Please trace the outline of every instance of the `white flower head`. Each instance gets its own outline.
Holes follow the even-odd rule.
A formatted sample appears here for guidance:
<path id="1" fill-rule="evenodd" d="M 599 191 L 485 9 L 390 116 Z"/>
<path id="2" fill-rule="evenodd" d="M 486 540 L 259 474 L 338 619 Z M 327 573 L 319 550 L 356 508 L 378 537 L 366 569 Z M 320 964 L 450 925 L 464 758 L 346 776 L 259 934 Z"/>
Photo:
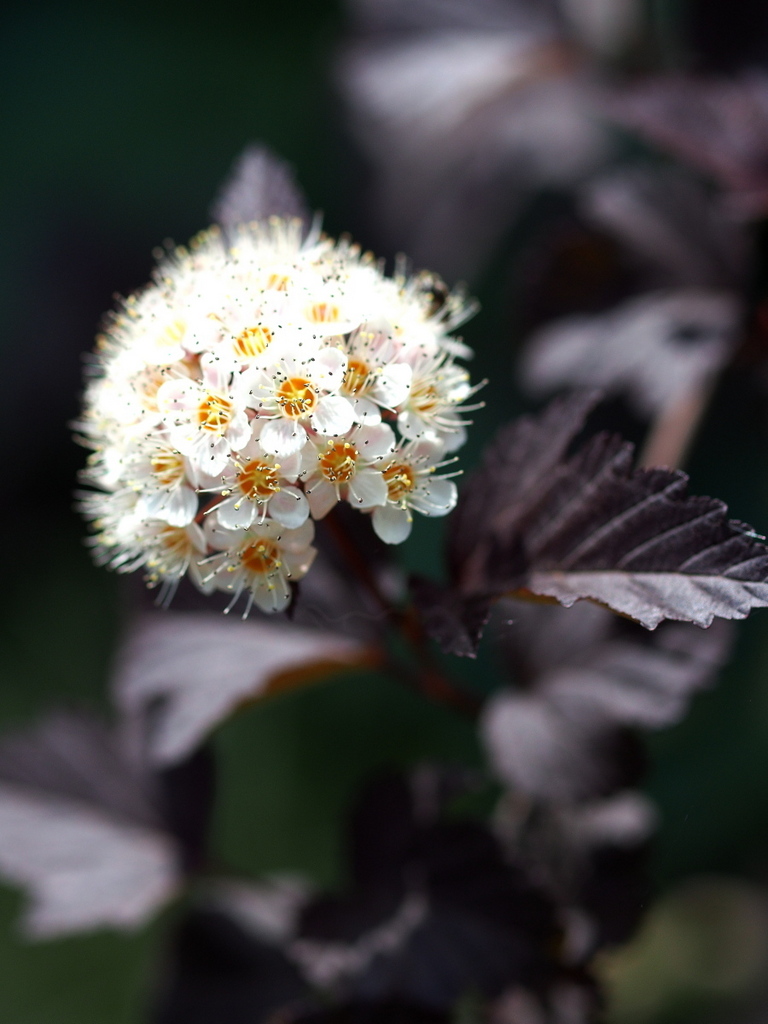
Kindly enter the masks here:
<path id="1" fill-rule="evenodd" d="M 314 557 L 312 520 L 322 519 L 339 500 L 373 516 L 374 529 L 390 544 L 404 538 L 413 511 L 442 516 L 455 504 L 455 486 L 437 471 L 445 452 L 462 444 L 472 386 L 458 359 L 470 353 L 449 334 L 470 308 L 458 293 L 450 293 L 435 276 L 408 278 L 401 266 L 388 278 L 381 264 L 346 239 L 335 242 L 312 231 L 303 240 L 299 222 L 274 218 L 227 231 L 211 230 L 163 258 L 150 285 L 129 298 L 111 315 L 98 341 L 77 432 L 91 452 L 82 480 L 92 489 L 81 504 L 93 527 L 96 559 L 118 572 L 141 570 L 166 600 L 185 575 L 202 591 L 220 589 L 268 611 L 282 610 L 290 600 L 291 583 L 307 573 Z"/>

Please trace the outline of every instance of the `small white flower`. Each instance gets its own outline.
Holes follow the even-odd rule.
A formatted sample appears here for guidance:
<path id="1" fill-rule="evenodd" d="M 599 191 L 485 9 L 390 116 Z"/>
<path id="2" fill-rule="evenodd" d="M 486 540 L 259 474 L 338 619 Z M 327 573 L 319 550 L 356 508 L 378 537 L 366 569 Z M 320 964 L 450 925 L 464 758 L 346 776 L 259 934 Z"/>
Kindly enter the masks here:
<path id="1" fill-rule="evenodd" d="M 306 446 L 302 453 L 302 478 L 312 514 L 315 519 L 322 519 L 342 497 L 358 509 L 365 510 L 385 503 L 387 499 L 387 487 L 382 474 L 382 460 L 395 449 L 395 435 L 385 423 L 352 428 L 347 436 L 336 439 L 318 439 Z"/>
<path id="2" fill-rule="evenodd" d="M 198 510 L 198 498 L 193 481 L 195 477 L 188 462 L 180 452 L 161 437 L 155 436 L 144 439 L 136 448 L 125 469 L 125 478 L 129 486 L 138 492 L 137 513 L 145 518 L 163 520 L 173 526 L 185 526 L 194 520 Z"/>
<path id="3" fill-rule="evenodd" d="M 126 489 L 113 494 L 93 493 L 83 496 L 81 506 L 85 515 L 92 520 L 96 532 L 92 542 L 96 548 L 96 562 L 119 572 L 132 572 L 142 568 L 146 569 L 145 579 L 149 587 L 160 587 L 160 602 L 167 603 L 173 595 L 182 577 L 188 574 L 198 588 L 207 592 L 211 590 L 200 575 L 198 562 L 207 551 L 206 539 L 200 527 L 194 522 L 179 527 L 162 520 L 146 518 L 139 509 L 136 493 Z"/>
<path id="4" fill-rule="evenodd" d="M 336 348 L 324 348 L 303 357 L 287 356 L 273 366 L 255 369 L 248 379 L 250 384 L 248 405 L 256 411 L 258 417 L 269 420 L 260 431 L 259 440 L 264 453 L 284 457 L 300 451 L 308 439 L 307 427 L 322 435 L 340 435 L 346 433 L 353 425 L 353 409 L 349 401 L 337 393 L 343 382 L 347 366 L 346 356 Z"/>
<path id="5" fill-rule="evenodd" d="M 404 444 L 382 467 L 382 474 L 387 487 L 387 499 L 384 505 L 373 510 L 372 521 L 374 530 L 383 541 L 389 544 L 399 544 L 409 536 L 412 528 L 412 509 L 426 516 L 442 516 L 447 514 L 456 506 L 457 490 L 449 474 L 435 475 L 435 470 L 449 464 L 441 461 L 444 448 L 433 442 L 423 441 Z"/>
<path id="6" fill-rule="evenodd" d="M 257 519 L 264 519 L 267 513 L 281 525 L 290 528 L 299 528 L 309 516 L 309 505 L 303 491 L 295 486 L 301 467 L 301 454 L 297 453 L 281 458 L 264 454 L 256 436 L 233 458 L 222 476 L 226 496 L 215 508 L 217 522 L 223 527 L 230 530 L 247 529 Z"/>
<path id="7" fill-rule="evenodd" d="M 212 527 L 208 533 L 213 546 L 224 549 L 205 560 L 204 567 L 208 570 L 203 579 L 220 590 L 232 593 L 232 600 L 227 610 L 231 609 L 244 592 L 248 597 L 243 617 L 247 617 L 253 602 L 264 612 L 275 612 L 283 610 L 291 599 L 290 581 L 299 581 L 308 571 L 316 554 L 316 549 L 310 546 L 314 536 L 314 524 L 308 520 L 299 529 L 289 530 L 269 518 L 246 530 L 230 531 Z"/>
<path id="8" fill-rule="evenodd" d="M 411 383 L 413 368 L 407 363 L 395 361 L 401 348 L 385 328 L 377 329 L 372 325 L 364 324 L 350 335 L 346 343 L 346 349 L 348 356 L 347 367 L 341 387 L 341 394 L 348 398 L 353 407 L 356 422 L 362 424 L 375 424 L 381 422 L 381 408 L 391 411 L 406 401 Z"/>
<path id="9" fill-rule="evenodd" d="M 187 379 L 168 380 L 160 386 L 157 393 L 157 402 L 172 444 L 183 454 L 188 456 L 192 466 L 209 475 L 217 475 L 226 466 L 230 451 L 238 451 L 246 445 L 252 434 L 245 407 L 244 382 L 241 375 L 232 372 L 231 366 L 210 357 L 201 359 L 202 380 L 198 382 Z"/>
<path id="10" fill-rule="evenodd" d="M 399 411 L 398 426 L 404 437 L 410 440 L 424 439 L 442 442 L 445 451 L 453 451 L 462 446 L 466 438 L 465 426 L 472 422 L 466 418 L 466 414 L 483 407 L 483 402 L 468 406 L 465 401 L 480 389 L 484 384 L 470 385 L 468 372 L 453 361 L 447 353 L 429 357 L 417 354 L 413 362 L 413 375 L 410 389 L 407 399 Z"/>

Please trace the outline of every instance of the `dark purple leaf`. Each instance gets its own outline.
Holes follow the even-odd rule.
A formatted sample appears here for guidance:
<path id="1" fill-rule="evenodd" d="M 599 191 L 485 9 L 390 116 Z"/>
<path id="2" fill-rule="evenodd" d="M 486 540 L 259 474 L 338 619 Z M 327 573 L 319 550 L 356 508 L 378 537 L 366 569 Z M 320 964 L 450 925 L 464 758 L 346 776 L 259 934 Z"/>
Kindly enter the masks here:
<path id="1" fill-rule="evenodd" d="M 59 713 L 43 721 L 38 727 L 0 740 L 0 874 L 27 890 L 32 900 L 22 923 L 27 935 L 42 938 L 105 927 L 128 929 L 140 926 L 165 902 L 172 897 L 180 884 L 179 851 L 175 839 L 165 829 L 156 791 L 137 761 L 127 754 L 116 735 L 90 717 Z"/>
<path id="2" fill-rule="evenodd" d="M 488 601 L 484 598 L 465 598 L 449 587 L 442 586 L 422 577 L 413 577 L 410 582 L 410 590 L 427 632 L 436 641 L 443 651 L 457 656 L 475 658 L 477 647 L 490 613 Z"/>
<path id="3" fill-rule="evenodd" d="M 717 373 L 733 353 L 741 311 L 737 298 L 727 293 L 691 290 L 647 294 L 597 316 L 567 318 L 548 325 L 531 337 L 521 365 L 523 382 L 531 394 L 542 395 L 564 388 L 599 387 L 609 393 L 627 394 L 640 416 L 653 417 L 673 401 L 699 390 Z"/>
<path id="4" fill-rule="evenodd" d="M 768 208 L 768 76 L 761 72 L 753 72 L 734 79 L 671 76 L 646 80 L 605 102 L 608 114 L 694 166 L 710 174 L 728 191 L 737 210 L 747 215 L 762 216 Z"/>
<path id="5" fill-rule="evenodd" d="M 717 623 L 704 632 L 688 624 L 665 624 L 653 635 L 632 624 L 619 621 L 604 609 L 585 604 L 570 609 L 505 602 L 499 610 L 512 620 L 504 629 L 502 643 L 518 689 L 498 692 L 485 706 L 481 728 L 493 767 L 506 784 L 532 797 L 548 800 L 574 800 L 608 792 L 636 780 L 626 777 L 622 752 L 626 727 L 661 728 L 681 720 L 693 694 L 712 683 L 730 648 L 731 632 L 726 623 Z"/>
<path id="6" fill-rule="evenodd" d="M 482 824 L 471 822 L 447 822 L 427 811 L 415 788 L 390 778 L 369 789 L 356 812 L 352 837 L 354 888 L 343 896 L 319 897 L 305 907 L 291 952 L 311 980 L 322 987 L 337 987 L 364 1001 L 400 1000 L 445 1010 L 467 991 L 493 997 L 514 983 L 532 984 L 550 976 L 554 968 L 546 952 L 554 931 L 550 907 L 519 871 L 505 862 L 499 845 Z"/>
<path id="7" fill-rule="evenodd" d="M 306 229 L 311 221 L 305 198 L 297 184 L 290 166 L 263 145 L 252 145 L 245 150 L 237 160 L 228 179 L 223 186 L 211 209 L 213 220 L 229 234 L 242 224 L 265 220 L 273 216 L 289 219 L 296 218 L 302 220 Z"/>
<path id="8" fill-rule="evenodd" d="M 310 1010 L 291 1017 L 289 1024 L 451 1024 L 456 1019 L 452 1014 L 435 1010 L 416 1004 L 393 1000 L 386 1000 L 381 1002 L 371 1002 L 357 1001 L 338 1006 Z"/>
<path id="9" fill-rule="evenodd" d="M 635 165 L 599 175 L 584 185 L 579 194 L 581 211 L 590 222 L 614 236 L 644 269 L 647 279 L 646 286 L 685 288 L 730 288 L 743 285 L 748 259 L 748 241 L 744 225 L 736 221 L 720 195 L 679 168 Z"/>
<path id="10" fill-rule="evenodd" d="M 768 550 L 749 527 L 728 518 L 726 505 L 713 498 L 688 496 L 686 474 L 675 470 L 632 468 L 632 446 L 611 435 L 596 435 L 571 457 L 564 452 L 578 432 L 589 404 L 581 394 L 554 403 L 538 417 L 525 417 L 501 431 L 487 451 L 480 469 L 468 480 L 449 528 L 449 555 L 453 578 L 463 597 L 526 593 L 551 598 L 568 607 L 580 599 L 595 600 L 651 629 L 667 618 L 708 626 L 714 618 L 745 618 L 751 609 L 768 605 Z"/>
<path id="11" fill-rule="evenodd" d="M 308 995 L 307 988 L 296 969 L 279 949 L 256 939 L 226 915 L 212 910 L 196 910 L 185 919 L 176 935 L 172 952 L 169 977 L 164 981 L 151 1018 L 153 1024 L 212 1024 L 215 1020 L 233 1024 L 265 1024 L 278 1009 L 288 1013 L 293 1005 L 300 1005 Z"/>
<path id="12" fill-rule="evenodd" d="M 158 766 L 175 764 L 193 752 L 206 735 L 242 703 L 350 667 L 370 664 L 371 651 L 363 644 L 340 635 L 301 628 L 285 622 L 260 619 L 243 622 L 208 614 L 155 613 L 145 616 L 133 630 L 120 652 L 117 672 L 113 684 L 116 702 L 128 718 L 148 721 L 148 757 Z"/>
<path id="13" fill-rule="evenodd" d="M 448 547 L 449 565 L 455 580 L 461 580 L 479 544 L 491 531 L 493 522 L 502 521 L 512 531 L 546 493 L 553 477 L 575 437 L 583 427 L 587 416 L 599 399 L 598 392 L 581 392 L 551 403 L 539 417 L 523 417 L 503 429 L 489 448 L 479 471 L 470 478 L 470 485 L 463 488 L 458 505 L 449 520 Z M 507 557 L 514 557 L 514 552 L 510 551 Z"/>

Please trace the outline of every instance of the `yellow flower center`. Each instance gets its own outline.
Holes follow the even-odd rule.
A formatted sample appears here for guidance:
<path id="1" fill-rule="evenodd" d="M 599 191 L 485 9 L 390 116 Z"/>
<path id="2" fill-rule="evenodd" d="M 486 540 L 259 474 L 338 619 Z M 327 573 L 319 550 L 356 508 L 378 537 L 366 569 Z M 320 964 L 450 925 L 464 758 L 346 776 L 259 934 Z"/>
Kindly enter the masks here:
<path id="1" fill-rule="evenodd" d="M 359 454 L 354 445 L 344 441 L 330 442 L 319 460 L 321 471 L 327 480 L 336 483 L 345 483 L 353 477 L 356 471 L 356 464 Z"/>
<path id="2" fill-rule="evenodd" d="M 226 430 L 233 417 L 233 403 L 221 395 L 213 394 L 208 394 L 199 405 L 197 411 L 197 421 L 201 428 L 210 432 L 223 434 Z"/>
<path id="3" fill-rule="evenodd" d="M 189 556 L 192 550 L 192 544 L 185 528 L 167 526 L 159 532 L 158 537 L 159 544 L 171 555 L 180 558 L 185 558 Z"/>
<path id="4" fill-rule="evenodd" d="M 252 358 L 264 352 L 272 340 L 272 331 L 263 324 L 245 328 L 233 342 L 233 347 L 236 354 L 242 358 Z"/>
<path id="5" fill-rule="evenodd" d="M 339 306 L 334 303 L 320 302 L 314 304 L 307 308 L 306 313 L 307 318 L 312 322 L 317 323 L 334 323 L 340 320 L 341 316 Z"/>
<path id="6" fill-rule="evenodd" d="M 357 359 L 351 358 L 348 362 L 348 366 L 344 377 L 343 386 L 343 390 L 348 393 L 353 395 L 363 391 L 366 386 L 370 371 L 368 366 L 362 361 Z"/>
<path id="7" fill-rule="evenodd" d="M 155 339 L 155 343 L 159 349 L 168 346 L 174 346 L 180 344 L 186 333 L 186 323 L 180 319 L 176 319 L 167 323 L 158 334 Z"/>
<path id="8" fill-rule="evenodd" d="M 168 450 L 160 450 L 150 457 L 150 462 L 152 470 L 161 486 L 165 488 L 172 488 L 183 480 L 185 471 L 183 458 L 179 453 Z"/>
<path id="9" fill-rule="evenodd" d="M 241 562 L 246 569 L 254 574 L 265 575 L 272 573 L 281 566 L 279 546 L 268 540 L 260 539 L 244 547 L 241 551 Z"/>
<path id="10" fill-rule="evenodd" d="M 415 410 L 421 414 L 427 414 L 433 411 L 437 407 L 439 400 L 439 395 L 437 389 L 431 384 L 421 383 L 412 388 L 410 398 L 410 403 Z"/>
<path id="11" fill-rule="evenodd" d="M 383 476 L 388 488 L 388 500 L 399 504 L 415 487 L 415 473 L 410 465 L 399 463 L 393 463 L 383 471 Z"/>
<path id="12" fill-rule="evenodd" d="M 313 411 L 317 404 L 317 396 L 310 380 L 300 377 L 286 379 L 276 391 L 275 397 L 285 416 L 295 419 L 308 415 Z"/>
<path id="13" fill-rule="evenodd" d="M 276 469 L 263 460 L 255 459 L 246 464 L 238 476 L 238 485 L 247 498 L 254 500 L 265 500 L 269 498 L 280 489 L 278 483 L 279 477 Z"/>
<path id="14" fill-rule="evenodd" d="M 287 291 L 290 280 L 289 276 L 284 274 L 272 273 L 269 277 L 266 283 L 266 288 L 272 290 L 283 291 Z"/>

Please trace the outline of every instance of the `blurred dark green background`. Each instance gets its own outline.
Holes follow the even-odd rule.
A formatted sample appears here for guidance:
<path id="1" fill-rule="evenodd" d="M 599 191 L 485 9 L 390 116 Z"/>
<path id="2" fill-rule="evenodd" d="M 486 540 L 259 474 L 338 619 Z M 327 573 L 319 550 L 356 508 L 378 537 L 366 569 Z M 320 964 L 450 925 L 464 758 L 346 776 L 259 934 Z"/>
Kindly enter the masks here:
<path id="1" fill-rule="evenodd" d="M 91 565 L 71 499 L 83 453 L 71 443 L 67 424 L 77 413 L 83 356 L 115 292 L 126 294 L 148 279 L 154 246 L 169 238 L 182 242 L 206 224 L 210 201 L 235 156 L 249 141 L 264 140 L 293 163 L 313 206 L 323 210 L 329 234 L 347 230 L 371 245 L 360 197 L 366 172 L 344 131 L 343 116 L 329 83 L 344 20 L 339 5 L 328 0 L 212 6 L 173 2 L 17 4 L 4 8 L 0 43 L 3 227 L 0 244 L 5 472 L 11 478 L 4 492 L 5 568 L 3 592 L 0 727 L 20 723 L 61 701 L 106 706 L 106 682 L 122 606 L 117 579 Z M 444 756 L 473 760 L 479 755 L 469 726 L 381 678 L 350 677 L 252 709 L 226 726 L 216 740 L 222 779 L 215 840 L 221 857 L 243 870 L 302 870 L 330 883 L 340 874 L 340 816 L 358 782 L 378 763 Z M 688 876 L 714 872 L 763 882 L 768 862 L 768 612 L 758 612 L 740 631 L 739 653 L 717 689 L 698 698 L 686 723 L 653 739 L 650 789 L 662 806 L 663 823 L 653 867 L 660 895 Z M 160 957 L 167 917 L 137 937 L 103 935 L 26 947 L 12 933 L 21 897 L 5 887 L 0 892 L 0 1020 L 15 1024 L 124 1024 L 138 1021 Z M 734 515 L 768 532 L 768 442 L 763 404 L 738 373 L 726 381 L 711 410 L 692 463 L 693 488 L 729 501 Z M 520 408 L 511 383 L 515 339 L 513 328 L 524 232 L 510 236 L 478 291 L 484 308 L 465 333 L 478 352 L 476 377 L 491 376 L 488 404 L 462 461 L 470 465 L 494 425 Z M 440 529 L 422 521 L 405 553 L 410 565 L 436 574 Z"/>

